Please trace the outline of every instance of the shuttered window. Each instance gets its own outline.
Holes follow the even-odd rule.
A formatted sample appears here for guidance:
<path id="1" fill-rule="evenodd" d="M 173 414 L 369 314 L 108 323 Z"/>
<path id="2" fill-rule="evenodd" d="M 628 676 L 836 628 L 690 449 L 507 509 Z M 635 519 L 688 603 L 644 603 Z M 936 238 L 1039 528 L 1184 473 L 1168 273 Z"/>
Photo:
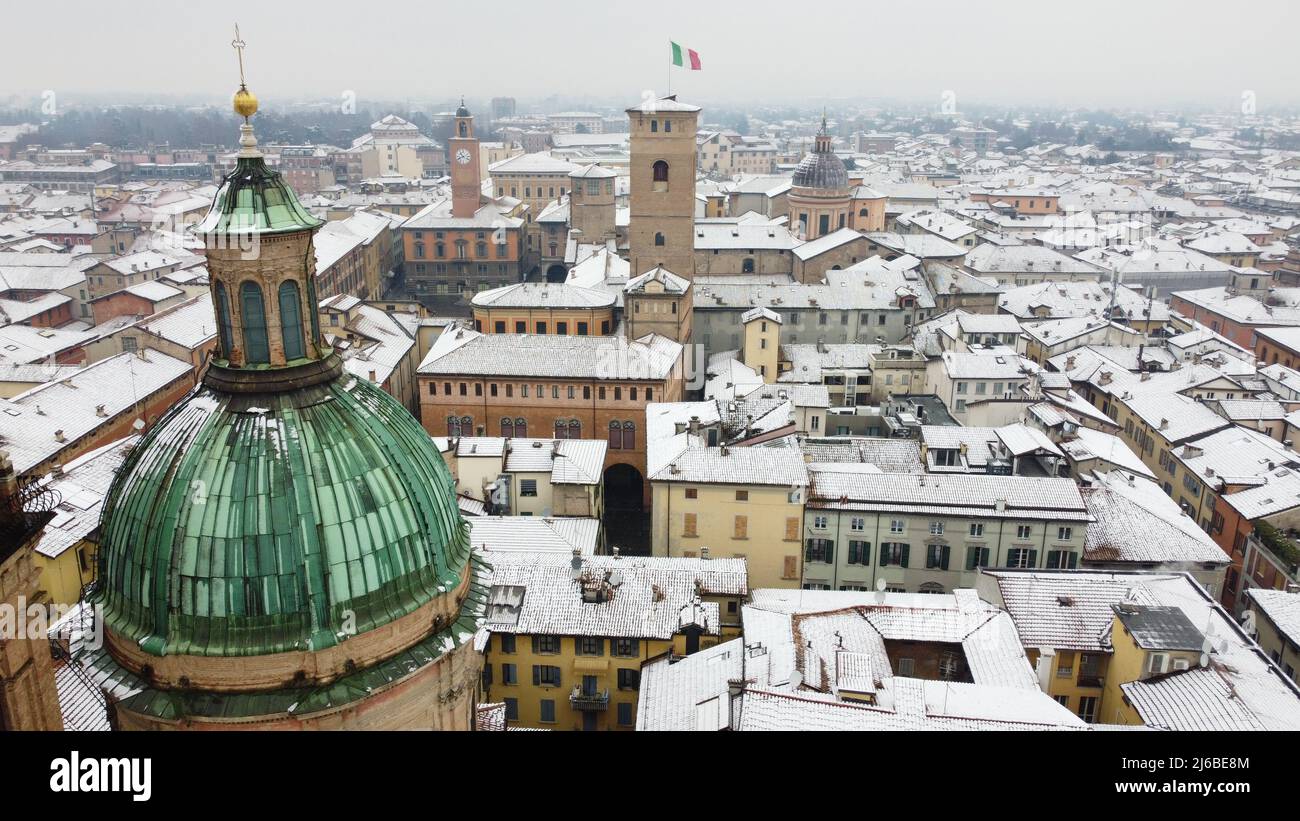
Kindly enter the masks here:
<path id="1" fill-rule="evenodd" d="M 278 292 L 282 345 L 286 361 L 306 357 L 303 335 L 300 295 L 298 284 L 292 280 L 287 280 L 280 285 Z"/>
<path id="2" fill-rule="evenodd" d="M 270 359 L 264 301 L 261 288 L 255 282 L 244 282 L 240 290 L 241 312 L 246 363 L 251 364 L 269 364 Z"/>

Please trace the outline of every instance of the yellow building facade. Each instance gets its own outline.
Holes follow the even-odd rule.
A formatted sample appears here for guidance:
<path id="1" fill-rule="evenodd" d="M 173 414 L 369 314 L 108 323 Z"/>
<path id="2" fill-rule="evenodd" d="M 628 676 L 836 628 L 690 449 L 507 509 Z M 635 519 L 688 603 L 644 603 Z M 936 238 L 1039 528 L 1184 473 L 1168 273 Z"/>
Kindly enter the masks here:
<path id="1" fill-rule="evenodd" d="M 625 557 L 567 557 L 559 554 L 529 555 L 490 552 L 487 558 L 495 566 L 486 627 L 492 633 L 485 649 L 484 700 L 504 702 L 511 726 L 571 731 L 631 730 L 635 728 L 641 668 L 646 662 L 667 656 L 684 657 L 740 635 L 740 606 L 748 592 L 744 561 L 681 560 Z"/>
<path id="2" fill-rule="evenodd" d="M 801 534 L 806 470 L 801 478 L 792 474 L 802 470 L 802 457 L 797 451 L 774 458 L 800 460 L 797 466 L 770 463 L 769 455 L 787 449 L 734 447 L 730 448 L 701 448 L 682 455 L 677 462 L 652 476 L 651 551 L 654 556 L 696 558 L 706 554 L 712 557 L 745 559 L 753 586 L 767 588 L 798 588 L 801 582 L 802 566 Z M 711 461 L 718 472 L 715 481 L 700 481 L 707 478 L 697 467 L 699 463 Z M 728 462 L 736 460 L 735 479 L 725 480 Z"/>

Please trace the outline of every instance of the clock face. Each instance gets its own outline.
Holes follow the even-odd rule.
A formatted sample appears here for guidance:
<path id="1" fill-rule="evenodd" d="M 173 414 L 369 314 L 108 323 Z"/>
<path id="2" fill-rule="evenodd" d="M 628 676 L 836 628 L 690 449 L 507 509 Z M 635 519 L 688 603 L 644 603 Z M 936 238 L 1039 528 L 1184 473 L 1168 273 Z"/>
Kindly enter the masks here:
<path id="1" fill-rule="evenodd" d="M 455 158 L 458 163 L 462 165 L 467 165 L 471 160 L 471 153 L 466 149 L 462 148 L 456 152 Z"/>

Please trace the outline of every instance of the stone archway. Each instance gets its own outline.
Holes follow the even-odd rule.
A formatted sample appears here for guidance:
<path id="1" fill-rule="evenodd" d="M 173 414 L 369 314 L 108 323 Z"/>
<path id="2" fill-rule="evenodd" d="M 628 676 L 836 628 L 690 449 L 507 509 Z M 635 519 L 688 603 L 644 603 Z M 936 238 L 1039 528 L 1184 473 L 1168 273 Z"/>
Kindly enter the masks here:
<path id="1" fill-rule="evenodd" d="M 645 503 L 645 483 L 642 474 L 636 467 L 623 463 L 615 463 L 604 471 L 604 523 L 606 544 L 611 547 L 617 546 L 625 555 L 649 555 L 650 543 L 650 525 Z"/>
<path id="2" fill-rule="evenodd" d="M 562 283 L 566 281 L 567 277 L 567 270 L 564 265 L 556 263 L 549 266 L 546 271 L 545 280 L 551 283 Z"/>

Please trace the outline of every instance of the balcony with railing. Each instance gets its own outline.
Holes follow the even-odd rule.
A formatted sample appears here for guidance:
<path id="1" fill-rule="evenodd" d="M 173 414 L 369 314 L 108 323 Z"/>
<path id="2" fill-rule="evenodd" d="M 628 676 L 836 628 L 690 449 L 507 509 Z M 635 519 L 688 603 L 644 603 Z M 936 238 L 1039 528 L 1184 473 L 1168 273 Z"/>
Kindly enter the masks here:
<path id="1" fill-rule="evenodd" d="M 1079 687 L 1101 688 L 1104 683 L 1103 665 L 1101 657 L 1086 654 L 1081 657 L 1076 682 Z"/>
<path id="2" fill-rule="evenodd" d="M 575 687 L 570 696 L 570 704 L 573 709 L 581 711 L 607 711 L 609 703 L 609 693 L 608 689 L 601 691 L 588 691 Z"/>
<path id="3" fill-rule="evenodd" d="M 1248 540 L 1248 545 L 1259 548 L 1262 556 L 1280 573 L 1294 582 L 1300 575 L 1300 536 L 1295 529 L 1281 530 L 1262 520 L 1256 522 L 1252 533 Z M 1273 586 L 1268 578 L 1275 574 L 1266 572 L 1257 562 L 1255 567 L 1246 567 L 1247 571 L 1256 577 L 1253 582 L 1260 585 Z"/>

